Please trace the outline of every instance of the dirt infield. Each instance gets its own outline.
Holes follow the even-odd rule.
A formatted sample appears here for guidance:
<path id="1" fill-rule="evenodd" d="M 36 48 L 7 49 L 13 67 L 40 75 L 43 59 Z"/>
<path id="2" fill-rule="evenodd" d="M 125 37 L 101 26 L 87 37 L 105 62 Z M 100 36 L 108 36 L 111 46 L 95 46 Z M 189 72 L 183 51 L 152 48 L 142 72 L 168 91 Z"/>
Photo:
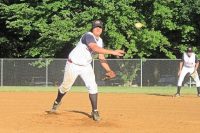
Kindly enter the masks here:
<path id="1" fill-rule="evenodd" d="M 101 93 L 99 96 L 99 104 L 100 114 L 103 119 L 99 122 L 95 122 L 89 118 L 90 106 L 87 93 L 70 93 L 63 99 L 63 103 L 59 109 L 59 114 L 55 115 L 49 115 L 44 112 L 49 109 L 57 93 L 53 92 L 0 92 L 0 133 L 191 133 L 198 133 L 200 130 L 200 98 L 195 97 L 194 95 L 186 96 L 179 98 L 172 98 L 171 96 L 152 94 L 153 95 L 137 94 L 117 94 Z"/>

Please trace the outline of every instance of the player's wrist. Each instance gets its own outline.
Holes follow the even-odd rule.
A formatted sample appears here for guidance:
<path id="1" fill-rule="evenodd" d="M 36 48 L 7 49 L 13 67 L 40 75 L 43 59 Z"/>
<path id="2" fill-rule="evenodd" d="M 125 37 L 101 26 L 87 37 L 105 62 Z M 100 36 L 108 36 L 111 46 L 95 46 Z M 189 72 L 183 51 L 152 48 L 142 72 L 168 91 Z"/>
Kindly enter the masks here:
<path id="1" fill-rule="evenodd" d="M 110 50 L 110 54 L 115 55 L 115 50 Z"/>
<path id="2" fill-rule="evenodd" d="M 111 72 L 112 70 L 111 69 L 107 69 L 106 72 Z"/>

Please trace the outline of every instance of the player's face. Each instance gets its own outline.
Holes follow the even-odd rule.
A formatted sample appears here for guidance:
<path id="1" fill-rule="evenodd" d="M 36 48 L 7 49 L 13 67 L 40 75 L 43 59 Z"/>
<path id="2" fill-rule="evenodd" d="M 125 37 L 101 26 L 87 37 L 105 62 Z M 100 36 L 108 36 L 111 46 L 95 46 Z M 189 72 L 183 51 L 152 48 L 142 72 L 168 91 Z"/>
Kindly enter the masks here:
<path id="1" fill-rule="evenodd" d="M 190 57 L 192 54 L 192 52 L 187 52 L 187 55 Z"/>
<path id="2" fill-rule="evenodd" d="M 98 37 L 100 36 L 102 32 L 102 28 L 101 27 L 97 27 L 92 30 L 92 31 L 95 36 Z"/>

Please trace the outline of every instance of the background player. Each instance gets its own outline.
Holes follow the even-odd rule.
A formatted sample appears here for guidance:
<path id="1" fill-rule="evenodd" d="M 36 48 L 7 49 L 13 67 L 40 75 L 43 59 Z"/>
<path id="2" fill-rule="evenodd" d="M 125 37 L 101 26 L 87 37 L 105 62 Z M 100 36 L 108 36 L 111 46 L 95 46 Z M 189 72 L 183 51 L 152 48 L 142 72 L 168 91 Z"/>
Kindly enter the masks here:
<path id="1" fill-rule="evenodd" d="M 88 32 L 83 35 L 80 39 L 80 40 L 74 49 L 70 52 L 65 68 L 64 78 L 63 81 L 58 90 L 58 94 L 56 99 L 53 104 L 53 106 L 49 113 L 51 113 L 56 111 L 61 102 L 62 97 L 71 89 L 71 87 L 78 76 L 80 76 L 83 80 L 89 92 L 89 98 L 91 102 L 92 110 L 92 116 L 95 121 L 101 120 L 100 119 L 99 114 L 97 108 L 97 95 L 98 93 L 97 86 L 93 69 L 91 65 L 92 60 L 92 56 L 96 53 L 100 54 L 98 55 L 99 58 L 102 66 L 105 70 L 107 72 L 113 77 L 115 77 L 115 73 L 112 71 L 107 62 L 105 58 L 104 54 L 111 54 L 117 56 L 123 56 L 124 52 L 125 51 L 119 50 L 112 50 L 104 49 L 103 46 L 103 42 L 100 36 L 102 33 L 103 24 L 101 20 L 96 20 L 92 22 L 92 27 L 91 32 Z"/>
<path id="2" fill-rule="evenodd" d="M 191 75 L 192 73 L 196 73 L 196 75 L 194 79 L 196 83 L 197 90 L 197 94 L 200 98 L 200 84 L 199 77 L 197 71 L 199 64 L 199 62 L 196 56 L 193 52 L 191 47 L 190 46 L 187 50 L 187 52 L 183 54 L 183 56 L 179 66 L 179 70 L 178 75 L 179 76 L 177 90 L 177 94 L 176 92 L 175 96 L 180 96 L 180 92 L 183 80 L 184 80 L 185 76 L 189 73 Z"/>

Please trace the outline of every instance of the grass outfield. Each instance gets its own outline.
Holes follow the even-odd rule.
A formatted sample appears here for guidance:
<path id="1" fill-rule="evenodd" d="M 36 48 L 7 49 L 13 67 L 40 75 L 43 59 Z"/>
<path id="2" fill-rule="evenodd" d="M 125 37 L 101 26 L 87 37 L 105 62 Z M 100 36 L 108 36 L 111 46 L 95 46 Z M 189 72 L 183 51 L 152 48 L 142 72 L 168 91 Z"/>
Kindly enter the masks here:
<path id="1" fill-rule="evenodd" d="M 99 92 L 104 93 L 126 93 L 151 94 L 174 94 L 176 91 L 176 87 L 142 87 L 144 88 L 136 87 L 99 87 Z M 57 87 L 39 87 L 23 86 L 25 87 L 19 86 L 6 86 L 4 87 L 0 87 L 0 92 L 55 92 L 57 91 Z M 196 94 L 196 89 L 195 87 L 189 88 L 187 87 L 183 87 L 181 91 L 182 94 Z M 81 86 L 73 86 L 70 92 L 87 92 L 87 90 L 85 87 Z"/>

